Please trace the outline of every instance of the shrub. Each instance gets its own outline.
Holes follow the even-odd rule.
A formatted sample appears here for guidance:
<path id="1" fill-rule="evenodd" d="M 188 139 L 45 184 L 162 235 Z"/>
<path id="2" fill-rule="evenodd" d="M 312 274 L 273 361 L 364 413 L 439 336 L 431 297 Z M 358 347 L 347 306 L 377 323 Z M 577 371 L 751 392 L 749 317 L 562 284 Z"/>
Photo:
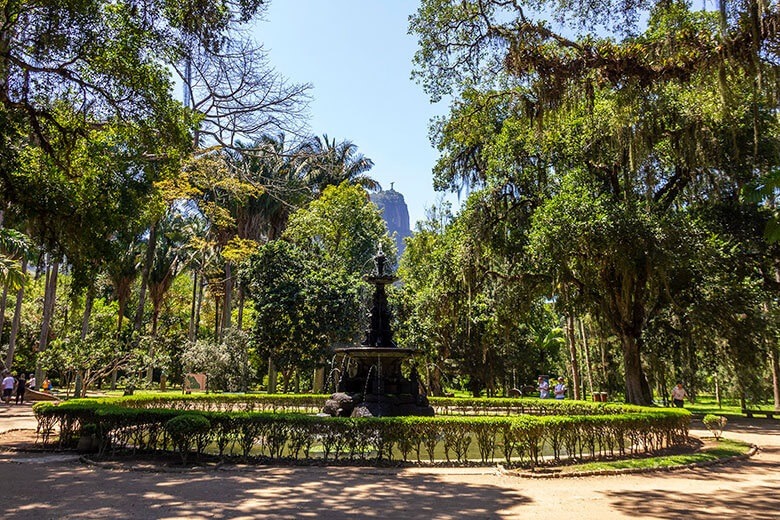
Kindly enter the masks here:
<path id="1" fill-rule="evenodd" d="M 712 415 L 714 414 L 707 414 L 703 419 L 704 424 L 713 435 L 717 441 L 719 440 L 726 425 L 728 421 L 727 417 Z"/>
<path id="2" fill-rule="evenodd" d="M 198 445 L 198 452 L 200 455 L 202 442 L 199 442 L 203 436 L 207 436 L 211 427 L 210 421 L 202 415 L 198 414 L 182 414 L 169 419 L 164 426 L 166 431 L 170 437 L 175 449 L 181 454 L 182 462 L 185 463 L 189 452 L 194 444 Z"/>

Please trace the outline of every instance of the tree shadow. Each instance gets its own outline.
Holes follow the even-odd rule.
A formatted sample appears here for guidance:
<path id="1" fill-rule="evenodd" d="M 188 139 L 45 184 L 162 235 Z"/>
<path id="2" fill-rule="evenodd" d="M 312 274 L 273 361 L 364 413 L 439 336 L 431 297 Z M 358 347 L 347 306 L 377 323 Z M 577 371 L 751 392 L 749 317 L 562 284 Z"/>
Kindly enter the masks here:
<path id="1" fill-rule="evenodd" d="M 46 471 L 41 467 L 29 469 L 41 479 L 32 483 L 29 478 L 4 479 L 6 496 L 14 496 L 14 506 L 5 518 L 71 517 L 88 518 L 158 518 L 162 517 L 211 518 L 257 517 L 268 518 L 402 518 L 406 519 L 457 518 L 502 518 L 502 511 L 532 503 L 532 499 L 515 490 L 489 485 L 448 482 L 446 475 L 366 468 L 337 468 L 319 467 L 293 468 L 277 467 L 238 472 L 213 471 L 157 474 L 149 472 L 109 470 L 76 466 L 72 468 L 60 467 Z M 1 465 L 0 474 L 9 470 L 8 465 Z M 31 493 L 31 484 L 38 492 Z"/>
<path id="2" fill-rule="evenodd" d="M 633 492 L 605 492 L 613 501 L 612 507 L 625 514 L 643 518 L 686 518 L 686 520 L 710 520 L 714 518 L 732 518 L 745 517 L 754 520 L 777 520 L 780 510 L 780 497 L 777 487 L 767 486 L 759 486 L 755 488 L 735 490 L 721 490 L 717 493 L 685 493 L 669 491 L 643 491 L 640 496 Z"/>

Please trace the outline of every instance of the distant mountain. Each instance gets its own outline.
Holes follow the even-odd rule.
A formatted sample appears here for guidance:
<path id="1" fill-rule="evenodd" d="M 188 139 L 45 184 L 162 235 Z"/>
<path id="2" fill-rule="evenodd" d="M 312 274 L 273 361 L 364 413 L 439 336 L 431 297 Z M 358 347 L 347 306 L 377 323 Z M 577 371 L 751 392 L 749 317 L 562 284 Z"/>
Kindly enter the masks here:
<path id="1" fill-rule="evenodd" d="M 391 189 L 370 194 L 371 199 L 378 207 L 382 212 L 385 221 L 390 234 L 396 233 L 396 244 L 399 258 L 404 249 L 404 244 L 403 239 L 411 235 L 408 207 L 405 202 L 403 195 L 393 189 L 391 184 Z"/>

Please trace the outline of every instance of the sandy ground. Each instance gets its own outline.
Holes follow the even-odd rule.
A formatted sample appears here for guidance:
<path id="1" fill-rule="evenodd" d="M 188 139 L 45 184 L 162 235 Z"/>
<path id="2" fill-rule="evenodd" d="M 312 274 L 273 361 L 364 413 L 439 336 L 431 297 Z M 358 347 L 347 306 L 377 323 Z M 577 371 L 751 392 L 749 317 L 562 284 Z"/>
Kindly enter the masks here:
<path id="1" fill-rule="evenodd" d="M 750 442 L 762 447 L 757 455 L 745 461 L 689 470 L 648 474 L 535 480 L 509 476 L 494 469 L 399 469 L 303 467 L 261 467 L 240 471 L 200 471 L 165 473 L 108 469 L 81 464 L 75 455 L 0 451 L 0 505 L 3 519 L 116 518 L 139 519 L 206 518 L 296 518 L 511 519 L 521 518 L 592 519 L 632 518 L 710 520 L 718 518 L 780 519 L 780 421 L 763 419 L 733 420 L 729 423 L 725 436 Z M 0 432 L 18 428 L 34 428 L 35 422 L 29 406 L 7 407 L 0 405 Z M 0 447 L 11 435 L 0 434 Z M 706 433 L 694 430 L 693 435 Z"/>

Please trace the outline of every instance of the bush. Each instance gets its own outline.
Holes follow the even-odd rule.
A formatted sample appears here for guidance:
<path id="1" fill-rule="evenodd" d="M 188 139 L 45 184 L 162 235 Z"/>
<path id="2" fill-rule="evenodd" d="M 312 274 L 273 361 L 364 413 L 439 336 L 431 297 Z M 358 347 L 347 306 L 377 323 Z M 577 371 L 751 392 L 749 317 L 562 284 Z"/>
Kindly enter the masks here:
<path id="1" fill-rule="evenodd" d="M 712 415 L 714 414 L 707 414 L 703 419 L 703 423 L 713 435 L 717 441 L 719 440 L 726 425 L 728 421 L 727 417 Z"/>
<path id="2" fill-rule="evenodd" d="M 203 437 L 208 436 L 211 425 L 210 421 L 202 415 L 198 414 L 182 414 L 169 419 L 164 426 L 165 430 L 170 437 L 175 449 L 178 450 L 182 457 L 182 462 L 185 463 L 189 452 L 195 443 L 198 447 L 198 454 L 202 453 L 202 447 L 205 443 Z"/>

